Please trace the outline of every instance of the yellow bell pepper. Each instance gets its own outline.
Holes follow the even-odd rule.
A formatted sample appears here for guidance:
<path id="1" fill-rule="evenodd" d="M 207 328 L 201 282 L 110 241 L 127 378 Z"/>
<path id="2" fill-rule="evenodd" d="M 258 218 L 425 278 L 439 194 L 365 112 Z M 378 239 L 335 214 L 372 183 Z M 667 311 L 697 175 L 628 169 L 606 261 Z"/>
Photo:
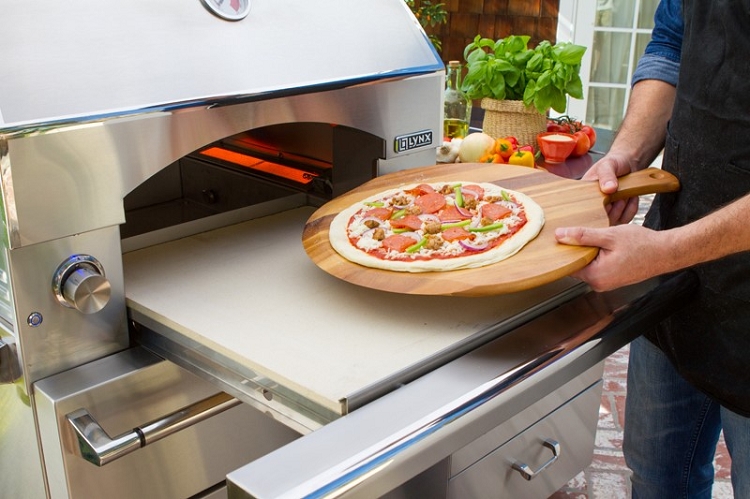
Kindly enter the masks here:
<path id="1" fill-rule="evenodd" d="M 535 167 L 535 161 L 533 153 L 529 151 L 523 150 L 518 150 L 511 155 L 508 159 L 508 164 L 530 167 Z"/>

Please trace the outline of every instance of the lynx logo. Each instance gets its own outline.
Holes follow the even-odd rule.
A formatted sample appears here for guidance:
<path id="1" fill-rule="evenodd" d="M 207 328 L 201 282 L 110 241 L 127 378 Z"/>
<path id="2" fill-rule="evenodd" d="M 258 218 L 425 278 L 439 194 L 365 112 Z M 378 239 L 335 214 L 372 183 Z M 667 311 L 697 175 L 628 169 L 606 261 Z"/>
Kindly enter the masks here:
<path id="1" fill-rule="evenodd" d="M 431 129 L 422 131 L 396 137 L 394 143 L 394 151 L 398 153 L 424 146 L 431 145 L 433 142 L 433 135 Z"/>

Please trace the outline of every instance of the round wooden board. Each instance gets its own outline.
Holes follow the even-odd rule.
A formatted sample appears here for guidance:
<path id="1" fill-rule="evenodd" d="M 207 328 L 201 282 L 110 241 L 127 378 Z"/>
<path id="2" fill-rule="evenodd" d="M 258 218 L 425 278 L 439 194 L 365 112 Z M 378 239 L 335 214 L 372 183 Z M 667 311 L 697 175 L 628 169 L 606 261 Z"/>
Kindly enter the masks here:
<path id="1" fill-rule="evenodd" d="M 554 238 L 554 228 L 567 226 L 606 227 L 609 223 L 605 208 L 606 196 L 601 193 L 597 183 L 566 179 L 542 170 L 508 165 L 488 164 L 445 164 L 401 171 L 376 178 L 351 191 L 332 200 L 314 212 L 306 223 L 302 237 L 305 250 L 316 265 L 331 275 L 360 286 L 397 293 L 432 295 L 486 296 L 516 292 L 536 287 L 567 276 L 589 263 L 597 254 L 598 248 L 559 245 Z M 331 221 L 340 211 L 365 198 L 385 190 L 408 184 L 440 182 L 445 181 L 490 182 L 528 195 L 541 206 L 545 214 L 545 224 L 539 235 L 512 257 L 485 267 L 444 272 L 399 272 L 368 268 L 344 259 L 330 245 L 328 232 Z M 640 187 L 633 195 L 675 189 L 660 187 L 664 182 L 658 179 L 656 188 Z"/>

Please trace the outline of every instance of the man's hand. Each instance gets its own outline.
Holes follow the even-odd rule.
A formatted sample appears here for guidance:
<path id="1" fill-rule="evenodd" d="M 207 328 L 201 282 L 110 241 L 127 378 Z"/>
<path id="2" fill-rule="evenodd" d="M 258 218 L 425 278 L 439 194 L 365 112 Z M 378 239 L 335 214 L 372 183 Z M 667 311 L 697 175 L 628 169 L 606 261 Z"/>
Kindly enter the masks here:
<path id="1" fill-rule="evenodd" d="M 618 187 L 618 177 L 628 174 L 636 170 L 637 166 L 633 162 L 631 158 L 622 156 L 612 152 L 605 156 L 591 167 L 581 179 L 589 182 L 595 180 L 599 182 L 599 186 L 601 191 L 606 194 L 611 194 L 617 191 Z M 637 213 L 639 206 L 638 197 L 634 197 L 627 199 L 617 201 L 606 206 L 608 216 L 611 225 L 616 225 L 628 223 L 634 218 Z"/>
<path id="2" fill-rule="evenodd" d="M 651 230 L 635 224 L 628 224 L 599 229 L 578 227 L 556 229 L 555 236 L 558 242 L 562 244 L 599 247 L 600 251 L 595 259 L 585 267 L 571 275 L 586 282 L 596 291 L 604 291 L 639 282 L 663 272 L 664 260 L 659 257 L 664 249 L 663 240 L 664 233 Z"/>

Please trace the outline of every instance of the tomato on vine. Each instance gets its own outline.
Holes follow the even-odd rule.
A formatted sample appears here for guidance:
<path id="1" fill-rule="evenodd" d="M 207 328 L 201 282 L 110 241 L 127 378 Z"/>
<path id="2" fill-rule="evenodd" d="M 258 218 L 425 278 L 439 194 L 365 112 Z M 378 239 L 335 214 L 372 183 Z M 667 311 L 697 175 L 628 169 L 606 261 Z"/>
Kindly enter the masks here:
<path id="1" fill-rule="evenodd" d="M 594 146 L 596 142 L 597 136 L 595 129 L 593 127 L 586 125 L 585 125 L 581 127 L 580 131 L 585 133 L 589 138 L 590 142 L 590 148 Z"/>
<path id="2" fill-rule="evenodd" d="M 573 135 L 576 141 L 575 147 L 572 153 L 571 152 L 571 156 L 575 157 L 582 156 L 590 150 L 591 144 L 589 137 L 585 132 L 581 131 L 576 131 Z"/>

